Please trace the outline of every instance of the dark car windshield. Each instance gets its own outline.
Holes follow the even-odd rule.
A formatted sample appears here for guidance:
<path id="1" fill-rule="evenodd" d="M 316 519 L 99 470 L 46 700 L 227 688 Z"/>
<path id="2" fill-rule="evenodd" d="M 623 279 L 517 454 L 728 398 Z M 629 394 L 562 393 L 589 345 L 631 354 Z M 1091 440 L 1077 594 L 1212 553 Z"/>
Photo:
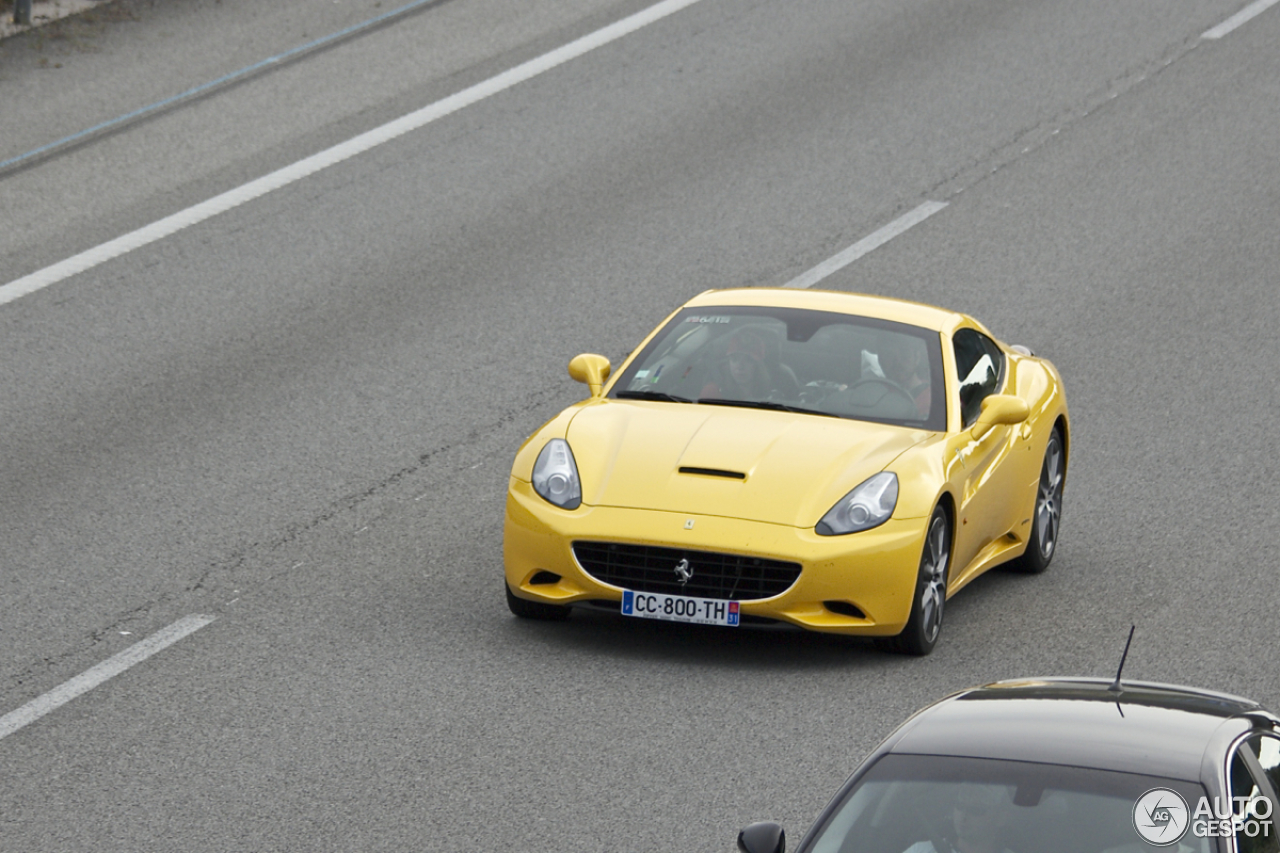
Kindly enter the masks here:
<path id="1" fill-rule="evenodd" d="M 754 406 L 879 422 L 942 431 L 947 421 L 939 333 L 903 324 L 836 313 L 800 309 L 733 306 L 683 310 L 671 320 L 629 366 L 610 391 L 612 397 L 672 402 L 693 401 L 708 405 Z"/>
<path id="2" fill-rule="evenodd" d="M 1145 812 L 1134 813 L 1139 800 L 1154 789 L 1169 789 L 1193 807 L 1206 792 L 1197 784 L 1137 774 L 1011 761 L 934 756 L 886 755 L 849 787 L 804 848 L 804 853 L 950 853 L 966 850 L 1002 853 L 1142 853 L 1157 848 L 1144 842 L 1135 824 L 1146 819 Z M 1173 833 L 1189 829 L 1190 812 L 1184 808 L 1167 828 L 1144 830 L 1169 833 L 1165 848 L 1172 853 L 1211 853 L 1213 842 L 1188 830 L 1179 841 Z"/>

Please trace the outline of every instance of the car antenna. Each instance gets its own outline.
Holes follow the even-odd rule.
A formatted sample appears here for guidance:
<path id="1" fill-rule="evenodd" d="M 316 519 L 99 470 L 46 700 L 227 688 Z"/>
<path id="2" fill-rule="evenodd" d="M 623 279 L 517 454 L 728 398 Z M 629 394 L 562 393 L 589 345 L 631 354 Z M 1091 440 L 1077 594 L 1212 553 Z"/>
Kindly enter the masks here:
<path id="1" fill-rule="evenodd" d="M 1122 692 L 1121 677 L 1136 626 L 1132 624 L 1129 634 L 1116 675 L 1115 679 L 1108 689 L 1113 692 Z"/>

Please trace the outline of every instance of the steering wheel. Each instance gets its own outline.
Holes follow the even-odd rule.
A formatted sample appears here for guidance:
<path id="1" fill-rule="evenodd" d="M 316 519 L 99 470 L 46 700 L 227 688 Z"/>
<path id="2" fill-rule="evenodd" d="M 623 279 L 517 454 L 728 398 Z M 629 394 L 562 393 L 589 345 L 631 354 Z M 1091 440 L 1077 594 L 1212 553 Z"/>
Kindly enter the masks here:
<path id="1" fill-rule="evenodd" d="M 846 392 L 851 395 L 860 387 L 874 384 L 882 386 L 897 394 L 914 408 L 915 406 L 915 400 L 910 393 L 897 383 L 886 378 L 873 376 L 865 378 L 850 385 Z"/>

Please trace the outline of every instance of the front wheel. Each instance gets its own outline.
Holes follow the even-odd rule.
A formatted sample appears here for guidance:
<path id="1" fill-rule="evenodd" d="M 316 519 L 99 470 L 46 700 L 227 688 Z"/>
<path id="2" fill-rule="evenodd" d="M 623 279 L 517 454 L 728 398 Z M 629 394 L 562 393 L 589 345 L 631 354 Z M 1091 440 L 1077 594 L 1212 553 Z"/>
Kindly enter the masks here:
<path id="1" fill-rule="evenodd" d="M 516 596 L 511 590 L 509 586 L 504 583 L 508 607 L 513 614 L 520 618 L 544 621 L 560 621 L 568 618 L 570 607 L 530 601 Z"/>
<path id="2" fill-rule="evenodd" d="M 1046 570 L 1056 550 L 1059 534 L 1065 476 L 1065 454 L 1060 431 L 1056 426 L 1049 438 L 1045 454 L 1035 502 L 1030 536 L 1025 553 L 1012 564 L 1016 570 L 1031 574 L 1038 574 Z"/>
<path id="3" fill-rule="evenodd" d="M 882 642 L 887 651 L 918 656 L 928 655 L 934 648 L 940 635 L 946 599 L 951 541 L 950 521 L 947 512 L 941 505 L 934 509 L 928 524 L 909 619 L 901 634 Z"/>

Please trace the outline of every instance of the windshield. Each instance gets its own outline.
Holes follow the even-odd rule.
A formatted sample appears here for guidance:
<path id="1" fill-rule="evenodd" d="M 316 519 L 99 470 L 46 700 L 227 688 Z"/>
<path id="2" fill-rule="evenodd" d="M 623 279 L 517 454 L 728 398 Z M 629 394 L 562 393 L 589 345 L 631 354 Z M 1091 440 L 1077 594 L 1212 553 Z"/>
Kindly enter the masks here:
<path id="1" fill-rule="evenodd" d="M 850 788 L 805 849 L 805 853 L 1041 853 L 1141 853 L 1160 848 L 1144 843 L 1135 826 L 1135 803 L 1153 788 L 1168 788 L 1179 792 L 1187 802 L 1195 802 L 1206 792 L 1197 784 L 1134 774 L 1020 762 L 952 757 L 888 755 L 882 758 Z M 1179 843 L 1162 848 L 1172 853 L 1211 853 L 1210 841 L 1187 832 Z"/>
<path id="2" fill-rule="evenodd" d="M 939 333 L 918 327 L 843 314 L 797 309 L 757 307 L 718 307 L 682 310 L 631 363 L 612 388 L 610 397 L 784 409 L 942 431 L 946 425 L 945 399 Z"/>

